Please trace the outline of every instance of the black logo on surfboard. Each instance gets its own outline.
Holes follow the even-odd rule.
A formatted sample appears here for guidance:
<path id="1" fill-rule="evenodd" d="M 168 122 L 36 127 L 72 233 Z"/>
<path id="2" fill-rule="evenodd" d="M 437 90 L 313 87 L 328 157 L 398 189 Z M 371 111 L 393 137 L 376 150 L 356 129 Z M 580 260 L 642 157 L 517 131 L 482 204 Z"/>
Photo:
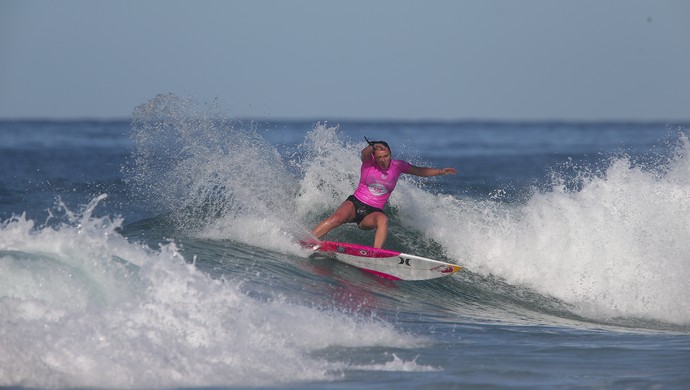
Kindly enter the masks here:
<path id="1" fill-rule="evenodd" d="M 404 259 L 403 257 L 399 257 L 400 259 L 399 265 L 406 264 L 404 265 L 410 266 L 409 261 L 411 259 Z"/>

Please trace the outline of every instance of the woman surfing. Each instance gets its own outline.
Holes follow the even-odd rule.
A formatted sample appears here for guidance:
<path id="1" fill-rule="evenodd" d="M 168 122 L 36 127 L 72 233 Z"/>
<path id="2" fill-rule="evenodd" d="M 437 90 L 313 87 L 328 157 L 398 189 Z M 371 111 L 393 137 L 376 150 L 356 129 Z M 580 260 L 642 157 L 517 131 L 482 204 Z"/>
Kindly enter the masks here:
<path id="1" fill-rule="evenodd" d="M 319 239 L 335 228 L 345 223 L 356 223 L 359 228 L 366 230 L 375 229 L 374 248 L 382 248 L 386 240 L 388 231 L 388 217 L 383 210 L 386 203 L 396 185 L 401 174 L 409 174 L 423 177 L 456 174 L 456 168 L 441 168 L 419 167 L 402 160 L 393 160 L 389 145 L 384 141 L 370 141 L 364 137 L 368 144 L 361 152 L 361 171 L 359 183 L 353 194 L 348 197 L 332 214 L 317 225 L 312 231 L 313 236 Z"/>

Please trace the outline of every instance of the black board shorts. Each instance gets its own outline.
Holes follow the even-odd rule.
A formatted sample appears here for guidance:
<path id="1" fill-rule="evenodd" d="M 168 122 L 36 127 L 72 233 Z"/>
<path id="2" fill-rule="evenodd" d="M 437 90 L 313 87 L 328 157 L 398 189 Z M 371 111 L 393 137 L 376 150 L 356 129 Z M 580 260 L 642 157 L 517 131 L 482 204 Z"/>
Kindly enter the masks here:
<path id="1" fill-rule="evenodd" d="M 362 202 L 353 195 L 351 195 L 345 200 L 350 201 L 354 204 L 356 213 L 354 220 L 350 223 L 355 223 L 359 225 L 364 218 L 368 215 L 374 212 L 380 212 L 384 213 L 382 209 L 370 206 Z"/>

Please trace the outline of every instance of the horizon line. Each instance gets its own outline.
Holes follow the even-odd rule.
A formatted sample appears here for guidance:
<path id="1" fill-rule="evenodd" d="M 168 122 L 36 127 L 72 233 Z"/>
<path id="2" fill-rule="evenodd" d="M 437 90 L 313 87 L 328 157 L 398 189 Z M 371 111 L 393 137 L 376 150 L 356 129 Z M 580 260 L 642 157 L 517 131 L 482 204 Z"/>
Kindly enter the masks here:
<path id="1" fill-rule="evenodd" d="M 596 123 L 627 124 L 655 124 L 678 125 L 690 125 L 690 118 L 682 119 L 614 119 L 610 118 L 594 119 L 580 119 L 536 118 L 530 119 L 526 118 L 520 119 L 493 118 L 489 119 L 475 118 L 450 118 L 446 119 L 424 118 L 338 118 L 334 117 L 317 119 L 316 117 L 267 117 L 221 117 L 217 119 L 239 122 L 293 123 L 383 123 L 418 124 L 506 124 L 512 123 L 525 124 L 533 123 L 538 124 L 592 124 Z M 130 116 L 126 117 L 94 117 L 84 116 L 80 117 L 0 117 L 0 122 L 6 123 L 15 122 L 62 122 L 66 123 L 85 122 L 130 122 L 134 119 Z"/>

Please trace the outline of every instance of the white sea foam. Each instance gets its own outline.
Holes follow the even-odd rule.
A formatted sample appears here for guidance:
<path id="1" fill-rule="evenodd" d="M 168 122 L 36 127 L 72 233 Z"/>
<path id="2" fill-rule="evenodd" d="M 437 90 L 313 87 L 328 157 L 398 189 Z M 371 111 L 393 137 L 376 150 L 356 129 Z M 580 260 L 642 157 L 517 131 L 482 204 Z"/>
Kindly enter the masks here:
<path id="1" fill-rule="evenodd" d="M 261 300 L 249 297 L 240 290 L 240 281 L 212 279 L 185 261 L 174 244 L 163 245 L 158 251 L 129 241 L 115 231 L 122 221 L 90 216 L 100 197 L 82 213 L 72 215 L 74 221 L 56 227 L 40 226 L 22 216 L 3 222 L 0 230 L 0 386 L 141 388 L 157 387 L 265 385 L 335 379 L 339 365 L 309 355 L 313 352 L 335 346 L 355 347 L 378 345 L 407 347 L 416 345 L 415 338 L 401 333 L 381 321 L 290 304 L 279 296 Z"/>
<path id="2" fill-rule="evenodd" d="M 392 354 L 392 360 L 391 360 L 382 364 L 369 365 L 353 366 L 348 367 L 351 369 L 356 369 L 366 371 L 376 371 L 399 372 L 436 372 L 441 371 L 441 369 L 426 365 L 421 365 L 416 362 L 416 359 L 410 361 L 406 361 L 400 358 L 396 354 Z"/>
<path id="3" fill-rule="evenodd" d="M 601 174 L 582 171 L 576 186 L 569 186 L 559 178 L 550 190 L 535 193 L 523 204 L 509 205 L 500 202 L 468 200 L 441 195 L 433 195 L 415 188 L 403 186 L 399 191 L 397 200 L 405 204 L 403 219 L 444 245 L 448 253 L 472 271 L 500 276 L 512 284 L 525 286 L 568 303 L 578 313 L 596 318 L 631 317 L 680 324 L 690 324 L 690 168 L 689 146 L 686 138 L 682 136 L 672 159 L 651 167 L 638 167 L 626 157 L 615 158 Z"/>

